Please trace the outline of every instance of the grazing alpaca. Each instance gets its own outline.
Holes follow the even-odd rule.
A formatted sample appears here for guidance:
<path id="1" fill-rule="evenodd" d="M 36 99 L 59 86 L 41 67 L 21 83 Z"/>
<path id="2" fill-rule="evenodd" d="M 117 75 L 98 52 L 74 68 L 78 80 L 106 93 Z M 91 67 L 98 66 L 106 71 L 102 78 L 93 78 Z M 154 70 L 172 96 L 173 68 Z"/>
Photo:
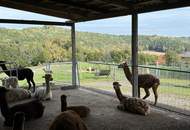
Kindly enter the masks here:
<path id="1" fill-rule="evenodd" d="M 11 77 L 6 77 L 0 80 L 2 80 L 2 86 L 8 88 L 18 88 L 18 78 L 15 76 L 9 76 Z"/>
<path id="2" fill-rule="evenodd" d="M 10 103 L 22 100 L 31 98 L 31 91 L 21 88 L 10 88 L 12 89 L 7 89 L 8 91 L 6 94 L 6 100 L 9 104 Z"/>
<path id="3" fill-rule="evenodd" d="M 6 66 L 5 67 L 6 62 L 4 61 L 0 61 L 0 65 L 1 67 L 4 71 L 4 73 L 5 73 L 9 76 L 18 76 L 18 80 L 22 80 L 26 79 L 29 86 L 28 88 L 30 91 L 31 85 L 31 81 L 33 85 L 33 92 L 35 92 L 35 83 L 33 79 L 34 75 L 33 71 L 31 69 L 27 68 L 19 68 L 16 70 L 8 70 Z"/>
<path id="4" fill-rule="evenodd" d="M 52 92 L 50 88 L 50 81 L 54 80 L 53 79 L 51 74 L 44 74 L 46 75 L 42 77 L 45 78 L 46 86 L 47 87 L 38 87 L 35 92 L 34 94 L 34 98 L 35 97 L 41 100 L 48 100 L 52 99 Z"/>
<path id="5" fill-rule="evenodd" d="M 61 111 L 63 112 L 67 110 L 72 110 L 76 112 L 78 114 L 79 114 L 80 117 L 88 117 L 86 116 L 90 113 L 90 109 L 88 107 L 84 106 L 67 106 L 67 101 L 66 100 L 67 96 L 65 95 L 61 95 Z"/>
<path id="6" fill-rule="evenodd" d="M 142 98 L 145 99 L 150 96 L 149 88 L 150 89 L 151 87 L 154 93 L 155 99 L 154 105 L 158 104 L 157 103 L 158 96 L 157 89 L 160 84 L 160 80 L 156 77 L 150 74 L 139 74 L 138 77 L 138 86 L 139 88 L 143 88 L 146 94 L 146 95 Z M 127 62 L 124 62 L 126 63 L 121 64 L 117 67 L 122 68 L 123 68 L 125 75 L 129 82 L 132 84 L 132 75 L 128 66 Z M 139 89 L 139 93 L 140 95 L 140 91 Z"/>
<path id="7" fill-rule="evenodd" d="M 51 124 L 49 130 L 87 130 L 87 128 L 84 122 L 77 113 L 71 110 L 66 110 L 68 111 L 65 111 L 58 115 Z"/>
<path id="8" fill-rule="evenodd" d="M 43 115 L 44 109 L 45 108 L 42 103 L 38 100 L 34 100 L 24 103 L 15 105 L 11 107 L 9 107 L 7 101 L 5 97 L 7 92 L 8 92 L 8 89 L 4 88 L 5 87 L 0 87 L 0 103 L 1 113 L 4 118 L 5 118 L 4 125 L 8 126 L 12 126 L 13 125 L 13 121 L 15 113 L 18 112 L 22 112 L 26 115 L 25 116 L 26 121 L 32 119 L 39 118 Z"/>
<path id="9" fill-rule="evenodd" d="M 14 116 L 13 126 L 12 130 L 24 130 L 25 114 L 22 112 L 16 112 Z"/>
<path id="10" fill-rule="evenodd" d="M 148 103 L 147 103 L 143 100 L 139 98 L 131 98 L 123 96 L 121 92 L 120 87 L 121 85 L 117 82 L 113 82 L 113 87 L 116 93 L 118 100 L 119 98 L 120 103 L 121 104 L 117 106 L 118 109 L 123 111 L 127 111 L 138 114 L 144 115 L 148 115 L 150 112 L 150 107 Z"/>

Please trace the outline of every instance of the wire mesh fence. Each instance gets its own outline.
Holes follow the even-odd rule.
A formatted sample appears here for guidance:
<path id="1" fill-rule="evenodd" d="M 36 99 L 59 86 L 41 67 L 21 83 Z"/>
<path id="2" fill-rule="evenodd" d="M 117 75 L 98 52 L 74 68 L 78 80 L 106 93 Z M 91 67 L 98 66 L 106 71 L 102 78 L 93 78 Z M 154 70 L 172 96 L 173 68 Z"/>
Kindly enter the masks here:
<path id="1" fill-rule="evenodd" d="M 160 79 L 160 84 L 158 90 L 158 106 L 163 107 L 169 110 L 176 111 L 190 115 L 190 72 L 186 71 L 167 69 L 162 67 L 162 68 L 146 66 L 139 66 L 139 74 L 143 74 L 147 73 L 152 74 L 156 76 Z M 100 62 L 79 62 L 78 67 L 80 81 L 80 85 L 85 87 L 103 90 L 115 93 L 112 85 L 113 81 L 119 81 L 122 85 L 121 89 L 123 93 L 127 95 L 132 96 L 132 86 L 126 78 L 124 74 L 123 69 L 119 68 L 116 64 L 112 64 L 108 63 L 107 64 Z M 52 82 L 55 86 L 72 85 L 72 62 L 59 62 L 57 63 L 51 63 L 49 68 L 52 72 L 53 78 L 53 82 Z M 35 67 L 31 67 L 35 74 L 34 79 L 37 85 L 41 85 L 46 81 L 42 77 L 46 73 L 42 70 L 46 69 L 48 64 L 43 64 Z M 151 95 L 146 99 L 154 103 L 154 96 L 151 90 Z M 19 81 L 19 86 L 27 86 L 26 80 L 22 81 Z M 0 79 L 6 76 L 2 71 L 0 74 Z M 143 89 L 141 89 L 141 96 L 142 98 L 145 94 Z"/>
<path id="2" fill-rule="evenodd" d="M 69 84 L 69 86 L 72 82 L 72 63 L 70 62 L 59 62 L 55 63 L 47 63 L 32 67 L 29 67 L 33 70 L 34 74 L 34 80 L 37 86 L 40 86 L 44 84 L 46 79 L 42 78 L 45 74 L 45 72 L 44 70 L 48 68 L 51 72 L 52 70 L 53 81 L 51 82 L 53 87 L 54 85 L 58 86 L 60 85 Z M 19 81 L 19 86 L 24 87 L 28 86 L 27 81 L 25 80 L 21 80 L 23 81 Z M 3 77 L 8 77 L 2 70 L 0 74 L 0 79 L 5 78 Z M 0 82 L 0 85 L 2 85 L 2 82 Z M 11 69 L 10 67 L 9 69 Z"/>
<path id="3" fill-rule="evenodd" d="M 160 79 L 160 84 L 158 90 L 158 106 L 169 110 L 178 112 L 190 115 L 190 72 L 186 71 L 168 69 L 164 68 L 153 67 L 143 66 L 139 66 L 139 74 L 143 74 L 148 73 L 154 75 Z M 119 81 L 122 85 L 121 89 L 123 93 L 127 95 L 132 96 L 132 87 L 128 80 L 126 78 L 124 74 L 123 69 L 117 68 L 119 67 L 115 64 L 104 64 L 97 62 L 91 62 L 89 63 L 80 63 L 79 71 L 80 73 L 81 85 L 86 87 L 104 90 L 114 92 L 112 85 L 113 80 L 114 81 Z M 98 75 L 96 74 L 102 70 L 110 70 L 110 74 L 108 75 Z M 146 99 L 152 102 L 154 102 L 154 95 L 151 89 L 150 92 L 150 96 Z M 141 96 L 142 98 L 145 94 L 145 93 L 143 89 L 141 89 Z"/>

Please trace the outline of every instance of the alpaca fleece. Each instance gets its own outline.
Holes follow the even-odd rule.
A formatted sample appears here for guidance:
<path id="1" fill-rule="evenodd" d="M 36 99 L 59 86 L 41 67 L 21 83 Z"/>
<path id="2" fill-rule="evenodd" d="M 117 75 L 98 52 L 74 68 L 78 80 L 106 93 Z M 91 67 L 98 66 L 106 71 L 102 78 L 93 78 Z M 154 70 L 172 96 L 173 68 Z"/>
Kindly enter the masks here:
<path id="1" fill-rule="evenodd" d="M 35 90 L 35 83 L 33 78 L 34 76 L 34 72 L 29 68 L 17 68 L 12 70 L 8 70 L 5 64 L 6 64 L 6 61 L 0 61 L 0 66 L 4 71 L 5 74 L 9 76 L 18 76 L 18 80 L 22 80 L 26 79 L 29 86 L 28 88 L 30 91 L 31 86 L 31 82 L 33 85 L 33 93 Z"/>
<path id="2" fill-rule="evenodd" d="M 18 88 L 18 78 L 15 76 L 9 76 L 11 77 L 6 77 L 0 80 L 2 80 L 2 86 L 6 87 L 7 88 Z"/>
<path id="3" fill-rule="evenodd" d="M 118 109 L 124 111 L 126 111 L 138 114 L 144 115 L 148 115 L 150 112 L 150 107 L 148 103 L 147 103 L 143 100 L 139 98 L 131 98 L 123 96 L 122 91 L 121 93 L 120 87 L 121 85 L 117 82 L 113 82 L 113 87 L 116 93 L 118 100 L 119 98 L 120 103 L 121 104 L 117 106 Z"/>
<path id="4" fill-rule="evenodd" d="M 9 91 L 6 93 L 6 99 L 8 103 L 10 103 L 22 100 L 31 98 L 31 91 L 21 88 L 12 88 L 7 90 Z"/>
<path id="5" fill-rule="evenodd" d="M 154 75 L 148 74 L 139 74 L 138 77 L 138 86 L 139 88 L 138 93 L 140 96 L 140 88 L 143 88 L 146 94 L 143 98 L 144 99 L 145 99 L 150 96 L 149 88 L 150 89 L 151 87 L 154 93 L 155 100 L 154 105 L 156 105 L 157 104 L 158 94 L 157 90 L 159 85 L 160 85 L 160 80 L 156 77 Z M 125 75 L 128 80 L 131 84 L 131 85 L 133 84 L 132 81 L 133 81 L 132 79 L 132 75 L 127 63 L 127 61 L 124 63 L 123 63 L 118 66 L 119 68 L 123 68 L 124 72 Z"/>
<path id="6" fill-rule="evenodd" d="M 9 106 L 6 99 L 6 94 L 9 90 L 3 87 L 0 87 L 0 104 L 1 112 L 4 118 L 5 118 L 4 125 L 8 126 L 12 126 L 13 125 L 13 121 L 15 113 L 19 112 L 23 112 L 25 116 L 25 119 L 28 120 L 32 119 L 39 118 L 43 115 L 44 109 L 45 108 L 42 103 L 42 102 L 38 101 L 40 100 L 35 100 L 29 101 L 25 103 L 18 104 L 11 107 L 9 107 Z"/>
<path id="7" fill-rule="evenodd" d="M 87 130 L 87 128 L 84 122 L 77 113 L 71 110 L 66 110 L 68 111 L 65 111 L 59 114 L 54 120 L 50 126 L 49 130 Z"/>
<path id="8" fill-rule="evenodd" d="M 67 99 L 66 101 L 67 96 L 63 94 L 62 96 L 61 94 L 61 111 L 63 112 L 67 110 L 71 110 L 76 112 L 79 116 L 83 118 L 83 117 L 87 117 L 89 115 L 90 111 L 90 109 L 86 106 L 67 106 Z"/>

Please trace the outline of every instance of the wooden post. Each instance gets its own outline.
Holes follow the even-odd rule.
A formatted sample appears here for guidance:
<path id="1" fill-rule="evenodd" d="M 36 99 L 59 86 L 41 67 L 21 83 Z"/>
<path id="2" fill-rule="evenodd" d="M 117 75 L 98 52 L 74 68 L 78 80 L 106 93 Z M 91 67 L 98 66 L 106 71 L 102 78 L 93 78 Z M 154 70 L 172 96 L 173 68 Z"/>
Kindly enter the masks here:
<path id="1" fill-rule="evenodd" d="M 139 14 L 136 13 L 132 14 L 132 78 L 133 76 L 132 80 L 133 86 L 132 84 L 133 88 L 132 95 L 134 97 L 139 97 L 140 95 L 140 88 L 138 88 L 138 15 Z"/>
<path id="2" fill-rule="evenodd" d="M 73 23 L 71 27 L 71 35 L 72 39 L 71 37 L 72 41 L 72 85 L 75 87 L 79 86 L 77 84 L 77 65 L 76 50 L 76 46 L 75 31 L 75 23 Z"/>

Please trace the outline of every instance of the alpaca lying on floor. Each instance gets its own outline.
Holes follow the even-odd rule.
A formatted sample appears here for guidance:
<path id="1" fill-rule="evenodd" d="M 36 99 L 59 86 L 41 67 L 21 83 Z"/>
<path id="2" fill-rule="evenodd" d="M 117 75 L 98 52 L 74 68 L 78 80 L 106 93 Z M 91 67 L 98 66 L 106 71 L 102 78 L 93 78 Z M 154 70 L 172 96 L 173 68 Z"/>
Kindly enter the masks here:
<path id="1" fill-rule="evenodd" d="M 22 112 L 16 112 L 14 116 L 13 125 L 13 126 L 12 130 L 24 130 L 25 114 Z"/>
<path id="2" fill-rule="evenodd" d="M 123 111 L 127 111 L 138 114 L 144 115 L 148 115 L 150 112 L 150 107 L 148 103 L 147 103 L 143 100 L 139 98 L 131 98 L 123 96 L 123 94 L 121 92 L 120 87 L 121 85 L 117 82 L 113 82 L 113 86 L 116 93 L 118 100 L 119 98 L 120 103 L 121 104 L 117 106 L 118 109 Z"/>
<path id="3" fill-rule="evenodd" d="M 31 98 L 31 92 L 32 91 L 21 88 L 11 88 L 6 90 L 10 90 L 6 93 L 6 99 L 8 103 L 14 102 L 26 99 Z"/>
<path id="4" fill-rule="evenodd" d="M 66 110 L 68 111 L 65 111 L 58 115 L 51 124 L 49 130 L 87 130 L 87 128 L 84 122 L 77 113 L 71 110 Z"/>
<path id="5" fill-rule="evenodd" d="M 80 117 L 88 117 L 86 116 L 90 113 L 90 109 L 88 107 L 84 106 L 67 106 L 67 101 L 66 100 L 67 96 L 65 95 L 61 95 L 61 111 L 63 112 L 67 110 L 72 110 L 76 112 L 78 114 L 79 114 Z"/>
<path id="6" fill-rule="evenodd" d="M 25 115 L 25 119 L 28 120 L 32 119 L 39 118 L 43 115 L 44 109 L 45 108 L 42 103 L 38 100 L 34 100 L 24 103 L 15 105 L 11 107 L 8 106 L 8 103 L 6 99 L 6 94 L 9 90 L 3 87 L 0 87 L 0 105 L 2 116 L 5 118 L 4 125 L 8 126 L 12 126 L 13 125 L 13 121 L 15 113 L 18 112 L 23 112 Z"/>
<path id="7" fill-rule="evenodd" d="M 1 79 L 2 81 L 2 86 L 8 88 L 18 88 L 18 78 L 16 76 L 12 76 L 10 77 L 6 77 Z"/>
<path id="8" fill-rule="evenodd" d="M 44 74 L 46 75 L 42 77 L 45 78 L 46 86 L 47 87 L 38 87 L 35 92 L 34 95 L 34 97 L 39 99 L 40 100 L 48 100 L 52 99 L 52 92 L 50 86 L 50 81 L 54 80 L 53 79 L 51 74 Z"/>

